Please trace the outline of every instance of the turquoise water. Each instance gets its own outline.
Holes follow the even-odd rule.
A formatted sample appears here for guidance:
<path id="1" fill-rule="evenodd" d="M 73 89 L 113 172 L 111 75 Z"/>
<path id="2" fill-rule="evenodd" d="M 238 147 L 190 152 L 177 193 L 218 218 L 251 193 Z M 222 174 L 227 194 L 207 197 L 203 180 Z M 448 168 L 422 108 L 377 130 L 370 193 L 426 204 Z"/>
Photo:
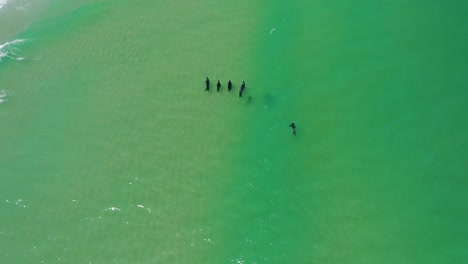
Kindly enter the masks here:
<path id="1" fill-rule="evenodd" d="M 39 262 L 94 263 L 463 263 L 468 260 L 466 223 L 468 202 L 466 168 L 468 120 L 466 116 L 467 23 L 463 13 L 467 5 L 455 2 L 395 1 L 388 5 L 365 0 L 356 2 L 297 1 L 293 3 L 191 1 L 75 1 L 65 4 L 60 1 L 28 2 L 10 0 L 0 11 L 0 63 L 0 259 L 2 263 L 35 263 Z M 203 92 L 207 75 L 214 84 L 219 78 L 224 85 L 221 92 Z M 244 98 L 236 96 L 241 82 L 246 80 L 247 88 Z M 235 92 L 227 93 L 226 80 L 233 79 Z M 298 135 L 293 137 L 288 124 L 296 122 Z"/>

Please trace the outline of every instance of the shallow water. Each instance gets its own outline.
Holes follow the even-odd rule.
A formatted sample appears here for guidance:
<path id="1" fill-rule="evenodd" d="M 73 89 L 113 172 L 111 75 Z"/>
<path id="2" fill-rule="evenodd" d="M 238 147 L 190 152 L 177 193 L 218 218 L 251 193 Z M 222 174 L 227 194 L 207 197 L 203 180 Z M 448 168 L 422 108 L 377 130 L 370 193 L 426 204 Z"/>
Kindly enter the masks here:
<path id="1" fill-rule="evenodd" d="M 0 10 L 0 21 L 15 21 L 0 29 L 1 46 L 25 38 L 26 42 L 12 44 L 0 63 L 0 208 L 0 258 L 2 263 L 66 262 L 115 263 L 421 263 L 466 263 L 466 177 L 467 122 L 466 109 L 466 20 L 461 12 L 464 4 L 396 1 L 377 5 L 365 0 L 354 4 L 298 1 L 294 4 L 237 1 L 232 3 L 175 1 L 118 1 L 30 2 L 38 11 L 19 16 L 11 0 Z M 247 86 L 244 98 L 238 98 L 237 92 L 244 79 Z M 212 79 L 211 92 L 203 92 L 205 77 Z M 227 79 L 234 81 L 234 92 L 226 92 Z M 214 84 L 219 79 L 224 83 L 220 93 L 215 92 Z M 288 125 L 295 121 L 298 134 L 294 138 Z"/>

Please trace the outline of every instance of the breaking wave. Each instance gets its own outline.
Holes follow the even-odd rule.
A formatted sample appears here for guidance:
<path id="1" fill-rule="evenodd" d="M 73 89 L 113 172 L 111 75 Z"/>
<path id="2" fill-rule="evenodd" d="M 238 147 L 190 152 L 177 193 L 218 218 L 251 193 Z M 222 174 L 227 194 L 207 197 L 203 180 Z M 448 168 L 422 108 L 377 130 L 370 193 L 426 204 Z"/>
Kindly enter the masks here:
<path id="1" fill-rule="evenodd" d="M 0 9 L 7 4 L 7 0 L 0 0 Z"/>
<path id="2" fill-rule="evenodd" d="M 16 60 L 22 60 L 25 58 L 17 56 L 17 52 L 19 51 L 19 48 L 15 47 L 27 41 L 26 39 L 17 39 L 12 41 L 11 41 L 0 45 L 0 61 L 2 61 L 2 58 L 6 58 L 5 57 Z"/>

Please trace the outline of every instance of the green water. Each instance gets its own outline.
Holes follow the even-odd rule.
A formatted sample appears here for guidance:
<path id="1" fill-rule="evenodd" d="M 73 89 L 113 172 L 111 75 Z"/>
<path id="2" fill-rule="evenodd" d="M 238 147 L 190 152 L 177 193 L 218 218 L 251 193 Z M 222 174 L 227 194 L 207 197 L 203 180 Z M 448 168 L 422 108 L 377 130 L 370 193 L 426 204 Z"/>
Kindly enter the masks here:
<path id="1" fill-rule="evenodd" d="M 0 10 L 0 44 L 23 38 L 26 42 L 10 45 L 0 64 L 0 263 L 398 263 L 463 263 L 468 261 L 467 131 L 468 127 L 466 104 L 468 24 L 463 12 L 468 5 L 455 1 L 394 1 L 390 4 L 367 1 L 297 1 L 293 3 L 237 1 L 118 1 L 47 1 L 30 3 L 28 13 L 16 8 L 25 2 L 12 0 Z M 243 80 L 248 85 L 243 99 L 236 94 Z M 212 79 L 212 91 L 203 93 L 205 77 Z M 226 88 L 229 78 L 234 81 L 234 92 L 228 93 Z M 298 134 L 294 138 L 288 125 L 295 121 Z M 219 94 L 214 84 L 219 78 L 224 84 Z"/>

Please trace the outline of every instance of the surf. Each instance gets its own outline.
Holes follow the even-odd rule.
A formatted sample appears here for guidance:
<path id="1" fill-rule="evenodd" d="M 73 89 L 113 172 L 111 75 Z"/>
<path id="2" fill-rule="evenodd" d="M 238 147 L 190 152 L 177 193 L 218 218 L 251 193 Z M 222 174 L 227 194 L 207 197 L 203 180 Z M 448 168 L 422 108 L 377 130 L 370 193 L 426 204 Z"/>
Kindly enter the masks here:
<path id="1" fill-rule="evenodd" d="M 0 9 L 1 9 L 7 4 L 7 0 L 0 0 Z"/>
<path id="2" fill-rule="evenodd" d="M 19 50 L 20 49 L 15 46 L 22 44 L 28 40 L 26 39 L 18 39 L 11 41 L 0 45 L 0 63 L 4 57 L 10 58 L 16 60 L 22 60 L 25 58 L 21 57 L 19 57 L 18 58 L 17 53 Z"/>

